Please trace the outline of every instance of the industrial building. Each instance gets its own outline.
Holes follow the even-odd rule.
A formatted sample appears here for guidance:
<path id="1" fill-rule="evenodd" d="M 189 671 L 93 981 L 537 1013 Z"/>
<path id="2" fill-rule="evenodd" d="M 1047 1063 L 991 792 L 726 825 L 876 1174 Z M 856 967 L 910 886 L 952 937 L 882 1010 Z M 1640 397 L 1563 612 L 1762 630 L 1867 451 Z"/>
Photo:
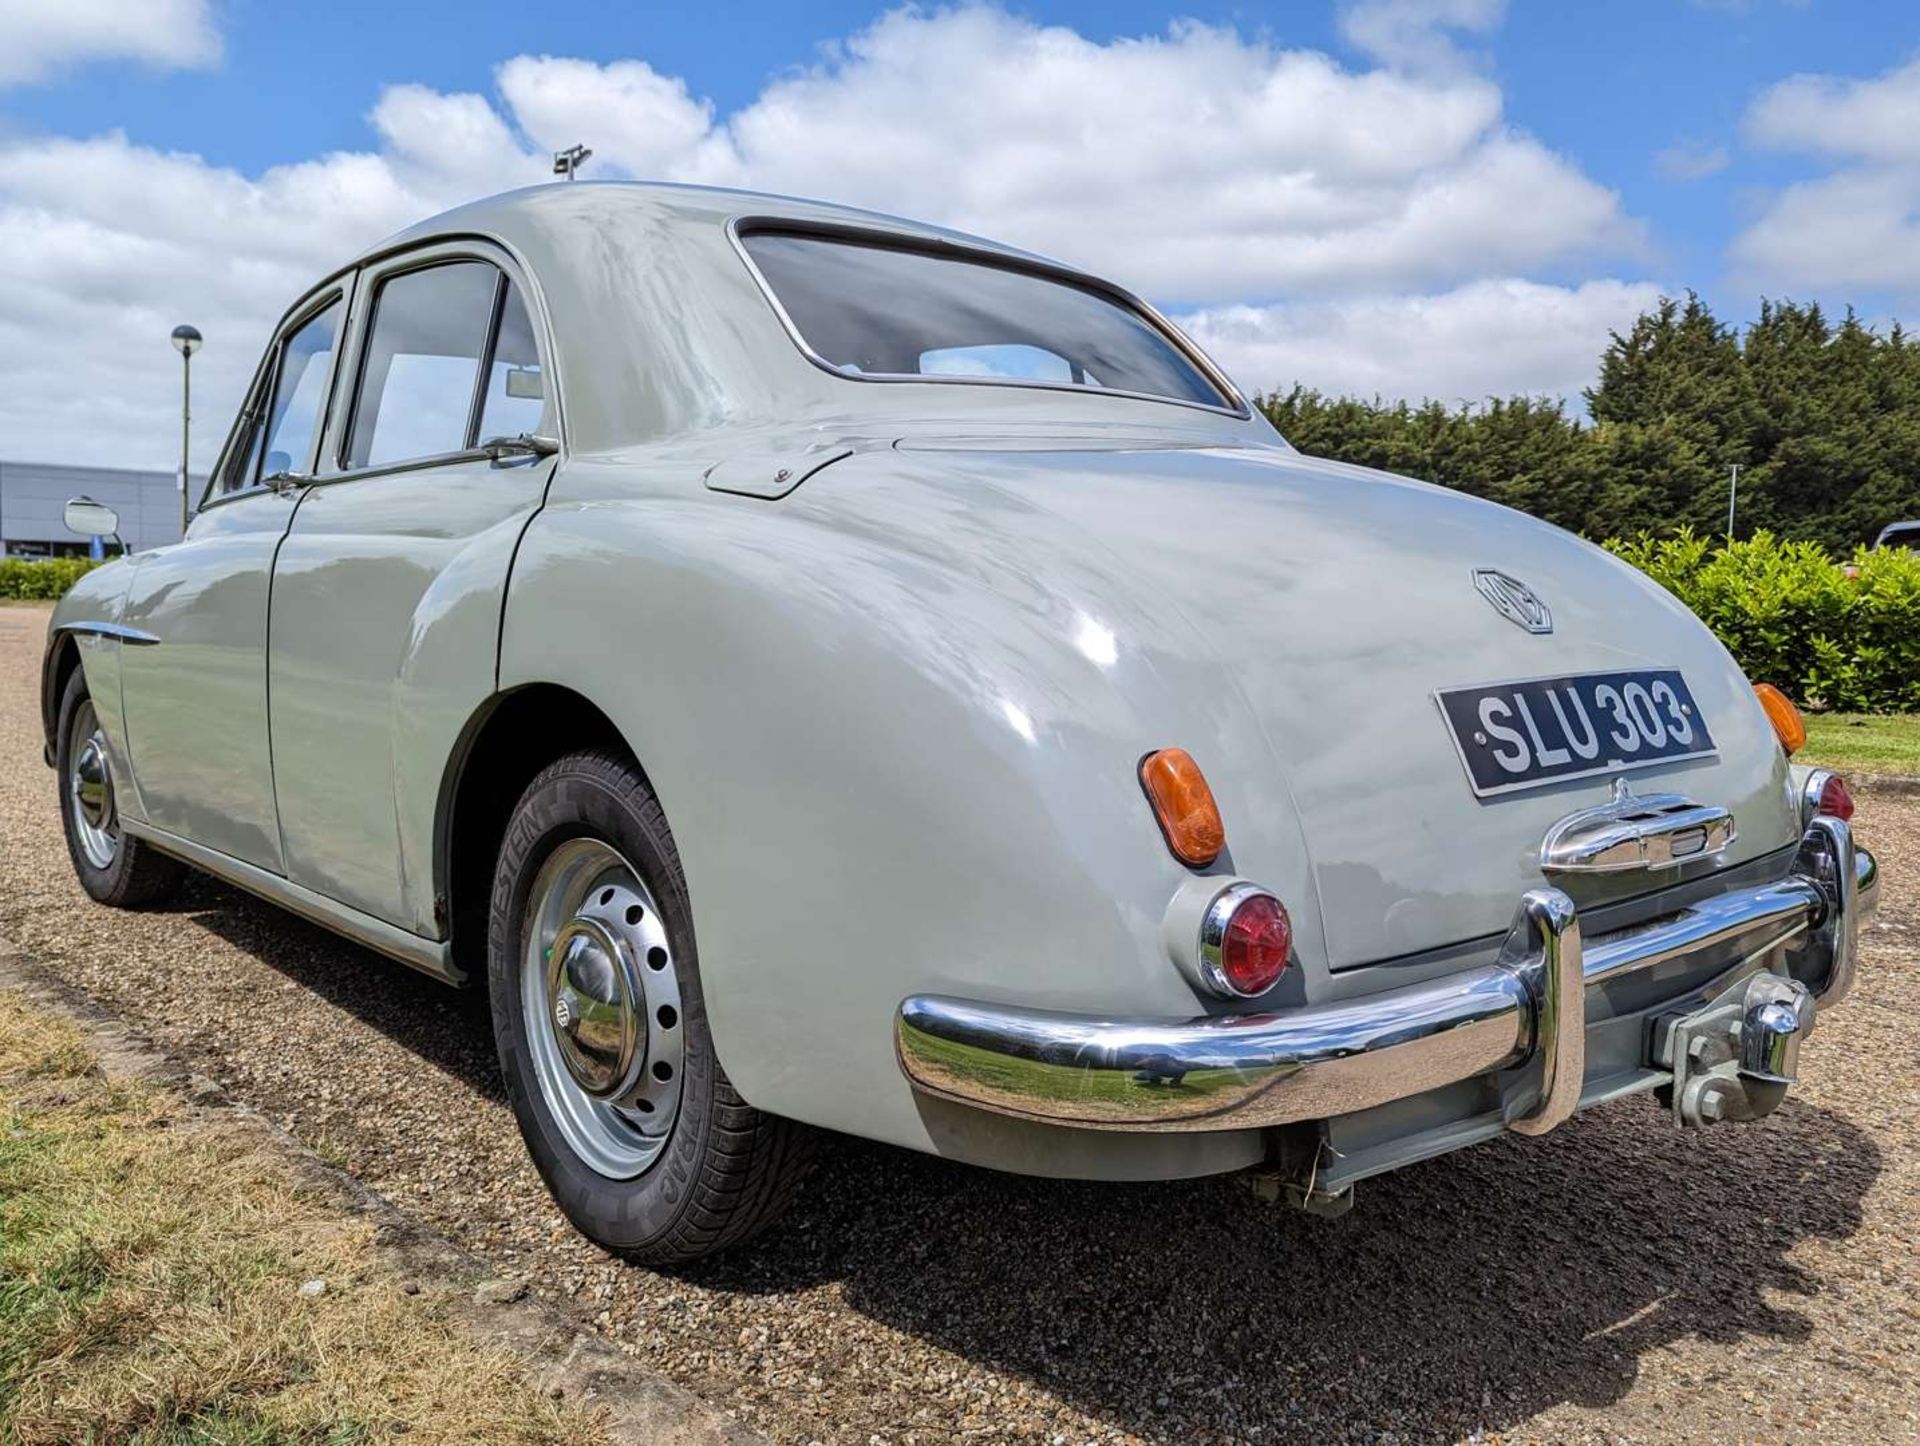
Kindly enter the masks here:
<path id="1" fill-rule="evenodd" d="M 89 540 L 67 531 L 63 519 L 65 503 L 81 495 L 113 508 L 119 514 L 121 538 L 130 550 L 139 551 L 180 540 L 180 502 L 173 470 L 142 470 L 0 460 L 0 556 L 86 555 L 90 549 Z"/>

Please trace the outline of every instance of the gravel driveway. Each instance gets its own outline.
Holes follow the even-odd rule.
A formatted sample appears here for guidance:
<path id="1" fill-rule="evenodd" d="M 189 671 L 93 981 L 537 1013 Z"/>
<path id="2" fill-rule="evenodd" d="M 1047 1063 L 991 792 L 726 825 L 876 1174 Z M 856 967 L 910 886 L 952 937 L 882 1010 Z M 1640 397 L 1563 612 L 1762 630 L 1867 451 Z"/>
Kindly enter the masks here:
<path id="1" fill-rule="evenodd" d="M 784 1440 L 1164 1439 L 1752 1441 L 1788 1433 L 1877 1442 L 1920 1439 L 1920 1054 L 1912 1021 L 1920 1015 L 1920 795 L 1872 794 L 1860 822 L 1888 877 L 1857 992 L 1808 1045 L 1803 1084 L 1765 1123 L 1683 1135 L 1644 1098 L 1600 1108 L 1539 1142 L 1510 1137 L 1364 1185 L 1349 1216 L 1324 1222 L 1262 1205 L 1228 1182 L 1102 1188 L 1004 1177 L 851 1141 L 835 1143 L 785 1225 L 755 1247 L 672 1276 L 616 1263 L 569 1232 L 526 1161 L 497 1077 L 482 999 L 451 992 L 214 881 L 199 879 L 166 911 L 134 916 L 93 907 L 74 884 L 59 835 L 53 777 L 41 763 L 36 690 L 46 611 L 0 605 L 0 931 L 402 1206 L 434 1223 L 750 1426 Z"/>

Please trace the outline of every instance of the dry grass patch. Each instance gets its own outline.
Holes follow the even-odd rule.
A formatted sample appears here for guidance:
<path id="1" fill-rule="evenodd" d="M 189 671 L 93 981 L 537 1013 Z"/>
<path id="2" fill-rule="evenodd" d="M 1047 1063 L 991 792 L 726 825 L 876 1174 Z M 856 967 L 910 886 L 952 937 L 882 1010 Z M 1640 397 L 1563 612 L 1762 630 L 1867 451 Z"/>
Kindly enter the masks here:
<path id="1" fill-rule="evenodd" d="M 410 1294 L 373 1248 L 371 1226 L 298 1186 L 284 1164 L 241 1122 L 198 1114 L 160 1087 L 109 1081 L 97 1072 L 80 1036 L 68 1023 L 35 1010 L 17 993 L 0 991 L 0 1443 L 96 1442 L 160 1443 L 589 1442 L 606 1439 L 597 1416 L 539 1394 L 513 1357 L 481 1347 L 450 1318 L 452 1302 L 444 1293 Z M 302 1284 L 324 1280 L 324 1292 L 303 1295 Z"/>

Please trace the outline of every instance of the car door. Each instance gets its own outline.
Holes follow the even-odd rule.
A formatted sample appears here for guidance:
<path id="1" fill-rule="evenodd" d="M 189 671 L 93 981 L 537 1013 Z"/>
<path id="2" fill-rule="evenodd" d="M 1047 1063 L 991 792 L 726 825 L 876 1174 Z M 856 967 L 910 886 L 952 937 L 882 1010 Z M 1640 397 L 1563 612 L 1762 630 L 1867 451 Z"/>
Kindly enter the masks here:
<path id="1" fill-rule="evenodd" d="M 439 936 L 433 875 L 435 812 L 445 768 L 463 728 L 495 687 L 499 628 L 508 572 L 522 530 L 541 504 L 553 463 L 547 455 L 491 456 L 476 444 L 486 438 L 558 431 L 527 289 L 507 257 L 478 243 L 432 246 L 363 270 L 348 355 L 356 358 L 351 384 L 340 388 L 324 465 L 297 512 L 274 565 L 269 667 L 275 786 L 290 880 L 421 935 Z"/>
<path id="2" fill-rule="evenodd" d="M 200 508 L 179 544 L 135 554 L 124 623 L 157 638 L 157 646 L 123 649 L 123 698 L 129 759 L 147 824 L 274 872 L 283 868 L 270 759 L 267 654 L 269 597 L 273 558 L 299 502 L 299 489 L 283 479 L 311 468 L 319 447 L 335 373 L 334 361 L 349 307 L 351 278 L 324 286 L 291 313 L 268 350 Z"/>

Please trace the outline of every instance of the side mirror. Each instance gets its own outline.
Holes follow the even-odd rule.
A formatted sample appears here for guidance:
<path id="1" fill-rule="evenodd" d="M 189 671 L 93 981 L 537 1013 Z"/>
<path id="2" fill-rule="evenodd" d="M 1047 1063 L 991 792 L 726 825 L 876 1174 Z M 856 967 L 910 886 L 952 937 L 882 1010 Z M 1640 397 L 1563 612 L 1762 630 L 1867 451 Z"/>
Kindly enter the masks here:
<path id="1" fill-rule="evenodd" d="M 116 537 L 118 532 L 118 516 L 114 510 L 89 498 L 81 497 L 69 501 L 65 506 L 64 522 L 67 529 L 81 536 L 105 538 Z"/>

